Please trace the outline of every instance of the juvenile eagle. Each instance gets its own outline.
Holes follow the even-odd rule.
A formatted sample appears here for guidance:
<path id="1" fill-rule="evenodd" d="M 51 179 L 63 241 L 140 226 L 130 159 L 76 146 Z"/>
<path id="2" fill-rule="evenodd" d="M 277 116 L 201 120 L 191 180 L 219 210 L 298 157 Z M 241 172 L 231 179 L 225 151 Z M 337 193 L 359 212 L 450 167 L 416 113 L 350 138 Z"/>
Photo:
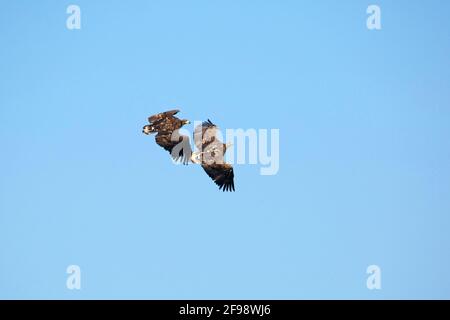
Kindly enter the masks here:
<path id="1" fill-rule="evenodd" d="M 171 153 L 172 158 L 176 161 L 182 161 L 183 164 L 188 164 L 192 153 L 192 150 L 190 145 L 188 136 L 180 135 L 179 129 L 185 125 L 190 123 L 190 121 L 185 119 L 181 120 L 175 116 L 180 110 L 171 110 L 151 116 L 148 119 L 149 125 L 143 126 L 143 133 L 148 135 L 156 133 L 155 142 L 167 151 Z"/>
<path id="2" fill-rule="evenodd" d="M 228 191 L 235 191 L 234 180 L 234 173 L 233 168 L 231 165 L 224 162 L 224 156 L 229 145 L 222 143 L 217 137 L 217 126 L 209 120 L 196 127 L 194 131 L 194 143 L 200 151 L 192 154 L 191 161 L 197 164 L 200 164 L 209 177 L 219 186 L 219 190 Z"/>

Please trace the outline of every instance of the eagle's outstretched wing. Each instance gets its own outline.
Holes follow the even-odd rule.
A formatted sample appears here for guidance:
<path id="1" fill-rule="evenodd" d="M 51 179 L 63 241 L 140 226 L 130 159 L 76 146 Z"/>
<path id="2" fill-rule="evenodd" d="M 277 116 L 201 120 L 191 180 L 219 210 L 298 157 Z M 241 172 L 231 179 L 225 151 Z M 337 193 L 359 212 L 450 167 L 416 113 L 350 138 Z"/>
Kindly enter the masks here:
<path id="1" fill-rule="evenodd" d="M 190 161 L 192 153 L 191 145 L 190 144 L 189 137 L 184 135 L 180 135 L 178 130 L 170 134 L 159 134 L 155 137 L 156 143 L 170 153 L 172 157 L 175 161 L 180 161 L 184 164 L 187 165 Z"/>
<path id="2" fill-rule="evenodd" d="M 202 164 L 202 167 L 211 179 L 219 186 L 219 190 L 228 191 L 235 191 L 234 180 L 234 174 L 233 167 L 230 165 L 225 163 L 223 164 Z"/>

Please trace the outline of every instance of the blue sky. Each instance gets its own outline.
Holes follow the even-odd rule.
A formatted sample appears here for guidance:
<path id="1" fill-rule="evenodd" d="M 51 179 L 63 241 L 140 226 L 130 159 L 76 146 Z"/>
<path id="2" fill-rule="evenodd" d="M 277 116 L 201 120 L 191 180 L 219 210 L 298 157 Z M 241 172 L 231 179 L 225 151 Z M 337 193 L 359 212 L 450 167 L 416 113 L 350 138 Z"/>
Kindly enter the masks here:
<path id="1" fill-rule="evenodd" d="M 0 298 L 117 299 L 441 299 L 450 298 L 450 199 L 450 26 L 448 1 L 244 1 L 4 1 L 0 13 Z M 173 166 L 167 154 L 140 132 L 149 115 L 175 107 L 182 108 L 182 117 L 197 121 L 209 118 L 224 128 L 280 129 L 280 172 L 274 176 L 260 176 L 258 166 L 236 165 L 236 194 L 222 194 L 198 166 Z M 382 31 L 369 31 L 366 27 L 366 6 L 375 3 L 382 8 Z M 382 269 L 382 290 L 372 292 L 366 288 L 367 266 L 376 264 Z M 66 29 L 66 7 L 72 3 L 81 7 L 81 30 Z M 66 289 L 66 268 L 70 265 L 81 266 L 81 291 Z"/>

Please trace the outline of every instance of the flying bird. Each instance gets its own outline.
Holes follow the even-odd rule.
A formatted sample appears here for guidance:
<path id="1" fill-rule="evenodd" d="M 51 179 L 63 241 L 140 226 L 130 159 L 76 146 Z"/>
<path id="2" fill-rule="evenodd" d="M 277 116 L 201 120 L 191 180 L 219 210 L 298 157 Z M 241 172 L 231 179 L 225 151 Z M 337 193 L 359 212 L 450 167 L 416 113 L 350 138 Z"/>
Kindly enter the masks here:
<path id="1" fill-rule="evenodd" d="M 224 156 L 230 145 L 224 143 L 217 137 L 218 127 L 209 120 L 196 127 L 194 131 L 194 143 L 199 151 L 195 153 L 192 150 L 188 136 L 180 135 L 179 131 L 185 124 L 190 124 L 190 120 L 181 120 L 175 116 L 180 110 L 171 110 L 148 117 L 149 124 L 143 127 L 143 133 L 147 135 L 156 133 L 155 140 L 158 145 L 170 152 L 173 159 L 187 165 L 190 162 L 200 165 L 211 179 L 219 186 L 219 190 L 228 191 L 235 191 L 234 180 L 234 171 L 231 165 L 224 162 Z"/>
<path id="2" fill-rule="evenodd" d="M 228 191 L 235 191 L 234 180 L 234 171 L 232 165 L 225 163 L 224 158 L 226 151 L 231 145 L 223 143 L 217 136 L 217 126 L 208 119 L 208 120 L 195 128 L 194 133 L 194 143 L 200 151 L 198 152 L 192 153 L 191 160 L 193 163 L 200 164 L 209 177 L 219 186 L 219 190 Z"/>
<path id="3" fill-rule="evenodd" d="M 189 137 L 184 135 L 180 135 L 179 130 L 181 128 L 185 125 L 190 123 L 190 121 L 185 119 L 182 120 L 174 116 L 181 110 L 171 110 L 151 116 L 148 119 L 149 124 L 143 127 L 143 133 L 147 135 L 156 133 L 155 139 L 156 143 L 170 153 L 172 157 L 175 161 L 180 161 L 185 165 L 189 163 L 191 157 L 192 151 L 189 140 Z"/>

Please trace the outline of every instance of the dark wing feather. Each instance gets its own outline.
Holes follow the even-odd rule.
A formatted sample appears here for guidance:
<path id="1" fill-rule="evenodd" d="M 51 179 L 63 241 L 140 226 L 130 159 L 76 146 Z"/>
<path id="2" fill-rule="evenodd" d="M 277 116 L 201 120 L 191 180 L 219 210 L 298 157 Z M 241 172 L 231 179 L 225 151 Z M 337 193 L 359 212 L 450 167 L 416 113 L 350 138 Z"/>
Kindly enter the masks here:
<path id="1" fill-rule="evenodd" d="M 171 110 L 169 111 L 163 112 L 149 117 L 148 120 L 150 124 L 155 124 L 165 119 L 174 117 L 180 110 Z"/>
<path id="2" fill-rule="evenodd" d="M 234 174 L 233 167 L 228 164 L 202 164 L 203 168 L 210 178 L 219 186 L 219 190 L 228 191 L 235 191 L 234 180 Z"/>
<path id="3" fill-rule="evenodd" d="M 216 127 L 216 125 L 214 123 L 213 124 L 209 118 L 208 120 L 203 122 L 202 125 L 202 126 L 207 128 L 210 127 Z"/>
<path id="4" fill-rule="evenodd" d="M 155 137 L 156 143 L 170 153 L 173 159 L 178 162 L 179 161 L 186 165 L 189 163 L 192 153 L 192 151 L 189 140 L 189 137 L 184 135 L 179 135 L 178 130 L 171 134 L 159 134 Z"/>

